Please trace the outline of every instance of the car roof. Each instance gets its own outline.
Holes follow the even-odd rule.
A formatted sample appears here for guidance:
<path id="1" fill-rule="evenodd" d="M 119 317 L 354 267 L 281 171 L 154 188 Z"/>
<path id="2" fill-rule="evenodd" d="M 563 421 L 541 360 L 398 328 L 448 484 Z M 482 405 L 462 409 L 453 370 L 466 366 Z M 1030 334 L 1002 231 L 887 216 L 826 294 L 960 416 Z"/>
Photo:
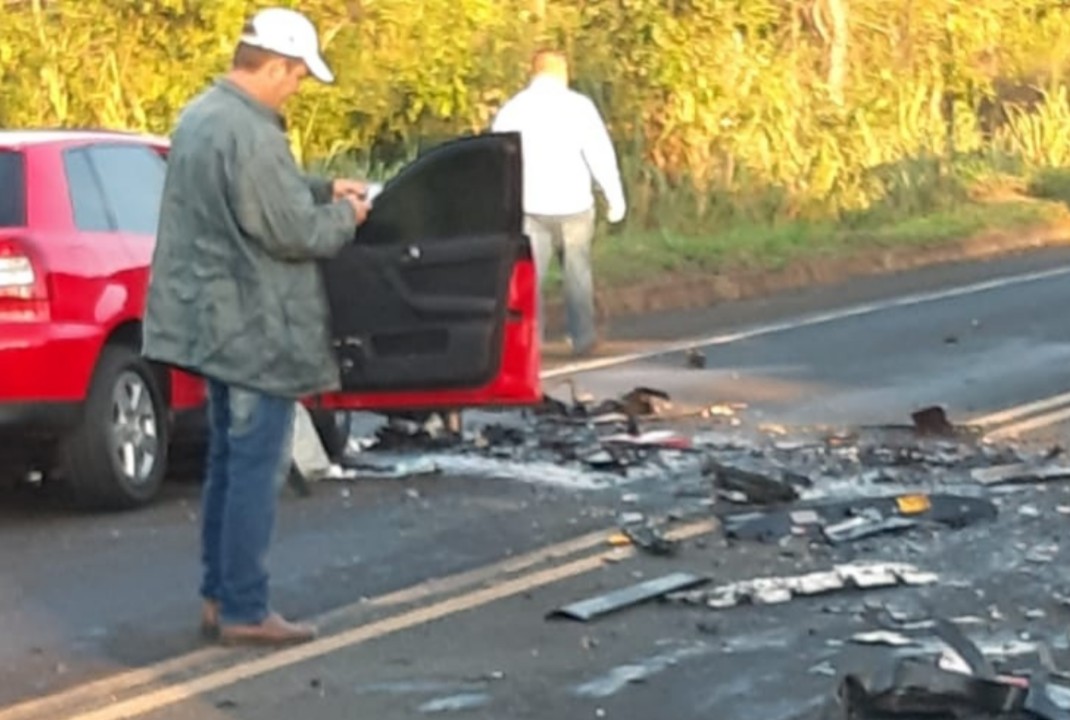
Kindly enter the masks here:
<path id="1" fill-rule="evenodd" d="M 107 130 L 23 129 L 17 130 L 0 130 L 0 146 L 11 147 L 22 147 L 34 145 L 80 143 L 91 141 L 143 142 L 166 145 L 170 143 L 168 138 L 149 134 Z"/>

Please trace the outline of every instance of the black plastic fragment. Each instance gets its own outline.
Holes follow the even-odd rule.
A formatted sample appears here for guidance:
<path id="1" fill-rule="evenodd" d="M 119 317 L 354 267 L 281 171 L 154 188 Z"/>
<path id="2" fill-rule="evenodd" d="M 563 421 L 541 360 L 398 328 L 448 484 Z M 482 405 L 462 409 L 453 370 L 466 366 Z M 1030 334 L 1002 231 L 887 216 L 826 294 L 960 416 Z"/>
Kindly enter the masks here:
<path id="1" fill-rule="evenodd" d="M 1024 708 L 1028 689 L 1022 685 L 991 679 L 985 679 L 943 670 L 931 662 L 926 662 L 913 658 L 899 659 L 892 667 L 885 666 L 870 675 L 846 675 L 840 687 L 839 698 L 847 718 L 858 719 L 892 715 L 910 717 L 965 717 L 967 713 L 990 715 L 1002 715 L 1020 713 Z"/>
<path id="2" fill-rule="evenodd" d="M 939 406 L 930 406 L 914 412 L 911 417 L 916 432 L 920 435 L 926 436 L 953 437 L 957 431 L 948 419 L 945 409 Z"/>
<path id="3" fill-rule="evenodd" d="M 874 512 L 883 517 L 905 517 L 917 522 L 931 522 L 953 527 L 963 527 L 979 521 L 995 519 L 998 511 L 994 503 L 987 499 L 945 494 L 927 495 L 930 506 L 926 511 L 904 515 L 900 512 L 897 502 L 898 495 L 829 502 L 800 503 L 789 508 L 759 512 L 733 513 L 722 515 L 722 522 L 726 536 L 736 539 L 759 541 L 776 541 L 794 532 L 821 540 L 823 527 L 836 524 L 867 512 Z M 813 515 L 817 522 L 801 524 L 794 519 L 804 514 Z"/>
<path id="4" fill-rule="evenodd" d="M 625 526 L 622 531 L 636 546 L 654 555 L 666 556 L 675 554 L 678 549 L 678 543 L 667 538 L 658 529 L 648 525 Z"/>
<path id="5" fill-rule="evenodd" d="M 764 505 L 778 505 L 792 502 L 798 499 L 798 492 L 792 484 L 764 473 L 718 462 L 710 459 L 704 471 L 713 475 L 715 486 L 720 489 L 741 493 L 752 503 Z"/>
<path id="6" fill-rule="evenodd" d="M 1038 671 L 1031 676 L 1027 693 L 1024 702 L 1024 709 L 1031 714 L 1043 720 L 1070 720 L 1070 688 L 1063 685 L 1055 685 L 1050 683 L 1049 674 L 1044 671 Z"/>
<path id="7" fill-rule="evenodd" d="M 944 618 L 935 618 L 934 627 L 937 636 L 965 662 L 974 676 L 983 679 L 994 679 L 997 673 L 991 662 L 981 651 L 962 631 L 956 624 Z"/>
<path id="8" fill-rule="evenodd" d="M 576 620 L 583 622 L 681 590 L 689 589 L 707 583 L 710 579 L 688 573 L 678 572 L 621 589 L 599 596 L 571 604 L 555 610 L 548 614 L 549 619 L 560 618 Z"/>

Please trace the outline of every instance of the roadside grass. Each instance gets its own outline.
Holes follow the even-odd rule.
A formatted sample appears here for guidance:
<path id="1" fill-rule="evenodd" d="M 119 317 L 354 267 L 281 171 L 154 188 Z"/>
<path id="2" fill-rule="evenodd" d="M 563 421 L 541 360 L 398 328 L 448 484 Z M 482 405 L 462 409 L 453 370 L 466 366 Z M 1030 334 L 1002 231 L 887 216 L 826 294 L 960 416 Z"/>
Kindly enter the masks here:
<path id="1" fill-rule="evenodd" d="M 1070 209 L 1058 199 L 1026 198 L 991 202 L 971 202 L 926 214 L 895 219 L 862 220 L 850 225 L 828 221 L 796 221 L 772 225 L 740 224 L 700 235 L 670 231 L 614 231 L 601 227 L 594 248 L 595 279 L 602 289 L 622 289 L 640 283 L 668 282 L 673 278 L 747 270 L 754 271 L 782 269 L 793 262 L 858 255 L 879 248 L 931 248 L 991 232 L 1013 232 L 1070 222 Z M 555 263 L 548 274 L 549 288 L 561 285 L 560 270 Z M 1070 181 L 1066 182 L 1066 198 L 1070 201 Z"/>

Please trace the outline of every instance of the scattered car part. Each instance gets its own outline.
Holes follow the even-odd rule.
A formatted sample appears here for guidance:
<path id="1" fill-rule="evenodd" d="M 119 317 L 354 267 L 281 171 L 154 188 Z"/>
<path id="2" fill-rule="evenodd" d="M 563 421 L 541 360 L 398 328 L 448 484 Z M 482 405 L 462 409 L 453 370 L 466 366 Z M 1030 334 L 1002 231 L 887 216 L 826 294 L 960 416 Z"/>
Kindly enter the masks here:
<path id="1" fill-rule="evenodd" d="M 646 581 L 599 596 L 578 602 L 556 609 L 549 614 L 547 618 L 563 618 L 586 622 L 595 618 L 675 592 L 707 583 L 710 579 L 688 573 L 680 572 Z"/>
<path id="2" fill-rule="evenodd" d="M 975 676 L 984 679 L 994 679 L 997 674 L 992 664 L 981 651 L 962 631 L 957 625 L 944 618 L 936 618 L 934 627 L 937 635 L 948 647 L 958 655 L 969 668 L 971 673 Z"/>
<path id="3" fill-rule="evenodd" d="M 823 528 L 841 523 L 868 512 L 879 514 L 882 518 L 905 517 L 915 522 L 929 522 L 955 527 L 961 527 L 983 520 L 995 519 L 998 511 L 994 503 L 987 499 L 946 494 L 911 494 L 858 498 L 851 500 L 799 504 L 792 509 L 726 514 L 722 518 L 725 534 L 729 537 L 742 540 L 773 541 L 796 533 L 816 539 L 823 538 Z M 797 524 L 795 520 L 802 511 L 811 511 L 819 517 L 817 523 Z"/>
<path id="4" fill-rule="evenodd" d="M 1024 707 L 1027 690 L 1019 684 L 979 678 L 960 673 L 943 670 L 932 663 L 915 658 L 901 658 L 891 666 L 883 665 L 868 674 L 848 674 L 843 678 L 838 695 L 846 718 L 863 718 L 878 715 L 961 717 L 968 712 L 989 715 L 1009 714 L 1021 711 Z"/>
<path id="5" fill-rule="evenodd" d="M 726 609 L 745 604 L 776 604 L 790 601 L 796 597 L 814 596 L 845 590 L 864 590 L 903 585 L 927 585 L 936 582 L 938 576 L 920 570 L 913 565 L 898 563 L 853 563 L 834 566 L 831 570 L 815 572 L 797 576 L 769 577 L 744 580 L 705 590 L 672 594 L 668 599 L 689 604 L 704 605 L 713 609 Z"/>
<path id="6" fill-rule="evenodd" d="M 1028 462 L 1023 462 L 991 467 L 976 468 L 971 471 L 971 476 L 974 481 L 986 486 L 1066 480 L 1070 480 L 1070 466 L 1050 464 L 1044 464 L 1040 465 Z"/>
<path id="7" fill-rule="evenodd" d="M 914 428 L 918 435 L 948 437 L 955 435 L 955 428 L 948 419 L 945 408 L 938 406 L 930 406 L 912 413 L 911 418 L 914 424 Z"/>
<path id="8" fill-rule="evenodd" d="M 850 542 L 880 534 L 913 528 L 917 526 L 917 521 L 909 518 L 899 517 L 884 517 L 877 513 L 863 513 L 852 518 L 833 524 L 822 526 L 822 532 L 826 540 L 832 544 L 837 544 Z"/>
<path id="9" fill-rule="evenodd" d="M 705 470 L 708 475 L 712 475 L 714 484 L 717 489 L 729 492 L 740 493 L 752 503 L 766 505 L 776 505 L 792 502 L 798 499 L 798 491 L 789 483 L 779 477 L 749 469 L 728 464 L 709 458 Z"/>
<path id="10" fill-rule="evenodd" d="M 677 542 L 668 538 L 658 529 L 650 525 L 628 525 L 622 531 L 630 540 L 636 546 L 654 555 L 665 556 L 676 554 L 679 546 Z"/>

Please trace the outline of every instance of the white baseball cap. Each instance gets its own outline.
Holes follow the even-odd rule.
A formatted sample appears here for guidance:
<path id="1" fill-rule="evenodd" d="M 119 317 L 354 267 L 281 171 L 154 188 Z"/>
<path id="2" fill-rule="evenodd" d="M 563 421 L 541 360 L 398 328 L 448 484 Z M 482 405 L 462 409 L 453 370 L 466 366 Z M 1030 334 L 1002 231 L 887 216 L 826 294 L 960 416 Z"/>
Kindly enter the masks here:
<path id="1" fill-rule="evenodd" d="M 261 11 L 255 15 L 249 24 L 251 32 L 243 33 L 240 39 L 242 43 L 287 57 L 302 60 L 314 77 L 324 83 L 333 83 L 334 75 L 320 54 L 318 33 L 313 23 L 304 15 L 296 11 L 283 8 L 270 8 Z"/>

